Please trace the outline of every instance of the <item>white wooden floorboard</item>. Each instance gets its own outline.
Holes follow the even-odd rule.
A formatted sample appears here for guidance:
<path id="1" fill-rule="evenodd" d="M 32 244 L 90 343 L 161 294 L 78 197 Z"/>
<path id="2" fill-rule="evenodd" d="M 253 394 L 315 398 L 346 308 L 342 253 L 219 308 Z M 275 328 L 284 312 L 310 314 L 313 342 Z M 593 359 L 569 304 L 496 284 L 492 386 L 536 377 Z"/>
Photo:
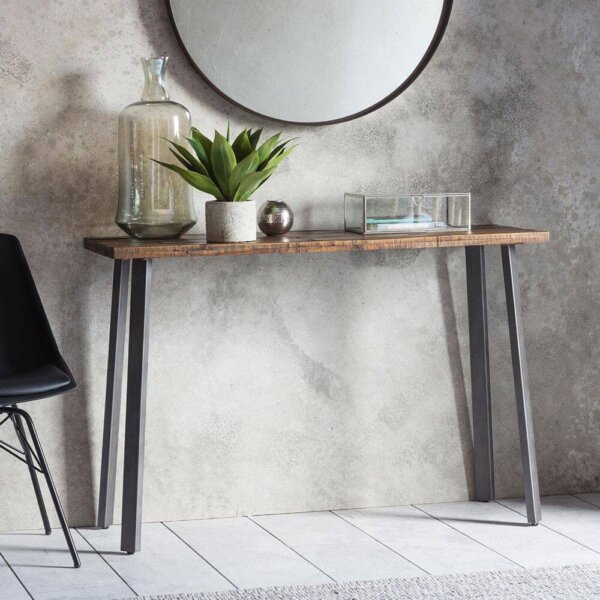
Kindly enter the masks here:
<path id="1" fill-rule="evenodd" d="M 585 501 L 570 495 L 562 495 L 542 498 L 542 525 L 550 528 L 582 544 L 595 551 L 600 553 L 600 508 Z M 525 499 L 510 499 L 497 501 L 501 504 L 517 511 L 522 515 L 526 515 Z"/>
<path id="2" fill-rule="evenodd" d="M 575 494 L 575 496 L 583 500 L 596 506 L 600 507 L 600 493 L 585 493 L 583 494 Z"/>
<path id="3" fill-rule="evenodd" d="M 412 506 L 335 511 L 340 516 L 396 551 L 432 575 L 511 569 L 518 568 L 514 563 L 445 524 Z"/>
<path id="4" fill-rule="evenodd" d="M 440 519 L 493 550 L 526 568 L 548 567 L 587 563 L 600 562 L 600 555 L 561 535 L 547 528 L 539 526 L 529 526 L 521 515 L 495 502 L 482 503 L 478 502 L 454 503 L 423 505 L 418 508 Z"/>
<path id="5" fill-rule="evenodd" d="M 327 511 L 254 517 L 252 519 L 293 549 L 336 581 L 344 581 L 424 576 L 424 571 L 332 513 Z"/>
<path id="6" fill-rule="evenodd" d="M 259 526 L 246 518 L 214 519 L 199 521 L 169 522 L 165 524 L 191 546 L 221 573 L 240 588 L 261 587 L 267 586 L 330 583 L 331 579 Z"/>
<path id="7" fill-rule="evenodd" d="M 0 533 L 0 547 L 3 555 L 35 600 L 106 600 L 110 598 L 125 598 L 133 596 L 132 591 L 75 530 L 72 535 L 80 554 L 82 567 L 75 570 L 61 530 L 56 528 L 49 537 L 40 532 Z"/>
<path id="8" fill-rule="evenodd" d="M 9 567 L 0 554 L 0 600 L 31 600 L 29 595 Z M 2 548 L 0 545 L 0 552 L 2 552 Z"/>
<path id="9" fill-rule="evenodd" d="M 132 555 L 120 552 L 121 527 L 113 526 L 107 529 L 80 529 L 79 531 L 95 550 L 99 552 L 110 565 L 138 595 L 144 595 L 192 592 L 208 592 L 234 589 L 234 586 L 223 577 L 202 558 L 166 527 L 161 523 L 147 523 L 142 525 L 142 551 Z"/>

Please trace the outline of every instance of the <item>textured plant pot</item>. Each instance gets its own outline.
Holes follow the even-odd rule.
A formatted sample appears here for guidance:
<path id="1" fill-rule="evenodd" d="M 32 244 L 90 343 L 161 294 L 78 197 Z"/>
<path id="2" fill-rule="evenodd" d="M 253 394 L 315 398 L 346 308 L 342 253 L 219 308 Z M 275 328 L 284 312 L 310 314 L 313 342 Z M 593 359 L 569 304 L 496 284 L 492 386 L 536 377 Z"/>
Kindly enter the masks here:
<path id="1" fill-rule="evenodd" d="M 215 201 L 207 201 L 205 205 L 206 229 L 207 241 L 220 243 L 256 241 L 256 205 L 254 200 L 238 202 Z"/>

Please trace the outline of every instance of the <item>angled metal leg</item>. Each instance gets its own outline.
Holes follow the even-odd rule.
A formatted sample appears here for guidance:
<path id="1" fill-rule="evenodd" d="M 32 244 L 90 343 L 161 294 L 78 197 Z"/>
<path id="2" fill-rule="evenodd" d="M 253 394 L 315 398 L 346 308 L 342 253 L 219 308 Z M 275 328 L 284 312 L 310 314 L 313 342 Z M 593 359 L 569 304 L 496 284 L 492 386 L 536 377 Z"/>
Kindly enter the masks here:
<path id="1" fill-rule="evenodd" d="M 112 301 L 106 391 L 103 439 L 98 512 L 98 527 L 107 528 L 113 523 L 119 424 L 122 385 L 124 348 L 130 267 L 130 260 L 114 260 Z"/>
<path id="2" fill-rule="evenodd" d="M 141 542 L 141 529 L 146 403 L 149 318 L 150 314 L 151 271 L 151 260 L 134 259 L 132 268 L 129 344 L 127 386 L 127 403 L 125 441 L 121 549 L 130 554 L 140 550 Z"/>
<path id="3" fill-rule="evenodd" d="M 50 535 L 52 530 L 49 521 L 48 516 L 43 497 L 40 487 L 33 459 L 27 440 L 21 417 L 17 414 L 12 414 L 11 419 L 17 436 L 21 445 L 28 467 L 32 483 L 40 512 L 46 535 Z"/>
<path id="4" fill-rule="evenodd" d="M 78 554 L 69 529 L 59 497 L 55 486 L 37 434 L 32 420 L 28 413 L 21 409 L 17 408 L 3 408 L 4 412 L 23 418 L 27 425 L 29 433 L 40 469 L 45 478 L 61 525 L 75 568 L 79 568 L 81 564 Z M 27 445 L 26 439 L 24 440 Z"/>
<path id="5" fill-rule="evenodd" d="M 473 413 L 473 426 L 475 461 L 475 485 L 476 501 L 489 501 L 495 498 L 494 470 L 489 355 L 487 309 L 484 246 L 479 246 L 466 247 L 467 294 L 468 302 L 470 354 Z"/>
<path id="6" fill-rule="evenodd" d="M 528 522 L 532 525 L 537 525 L 541 520 L 541 508 L 535 447 L 524 338 L 520 292 L 518 278 L 518 265 L 515 245 L 504 245 L 501 249 L 503 266 L 513 369 L 521 452 L 525 496 Z"/>

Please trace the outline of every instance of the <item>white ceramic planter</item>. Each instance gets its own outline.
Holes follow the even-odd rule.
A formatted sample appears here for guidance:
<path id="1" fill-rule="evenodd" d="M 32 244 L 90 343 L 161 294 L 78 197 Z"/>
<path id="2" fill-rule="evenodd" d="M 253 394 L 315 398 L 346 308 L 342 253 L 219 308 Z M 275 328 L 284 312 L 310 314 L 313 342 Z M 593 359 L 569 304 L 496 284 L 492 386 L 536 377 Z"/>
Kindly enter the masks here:
<path id="1" fill-rule="evenodd" d="M 254 200 L 235 202 L 215 201 L 207 201 L 205 205 L 206 229 L 207 241 L 220 243 L 227 242 L 256 241 L 256 205 Z"/>

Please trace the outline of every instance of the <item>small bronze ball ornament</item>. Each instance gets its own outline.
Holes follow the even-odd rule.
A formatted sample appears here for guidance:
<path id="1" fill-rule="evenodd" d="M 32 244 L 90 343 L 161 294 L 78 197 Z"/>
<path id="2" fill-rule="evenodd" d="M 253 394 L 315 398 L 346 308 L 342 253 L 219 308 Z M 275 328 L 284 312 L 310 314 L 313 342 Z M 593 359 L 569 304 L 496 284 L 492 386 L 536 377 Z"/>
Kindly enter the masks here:
<path id="1" fill-rule="evenodd" d="M 293 211 L 284 201 L 268 201 L 263 203 L 258 212 L 258 225 L 261 231 L 268 236 L 280 236 L 286 234 L 293 227 Z"/>

